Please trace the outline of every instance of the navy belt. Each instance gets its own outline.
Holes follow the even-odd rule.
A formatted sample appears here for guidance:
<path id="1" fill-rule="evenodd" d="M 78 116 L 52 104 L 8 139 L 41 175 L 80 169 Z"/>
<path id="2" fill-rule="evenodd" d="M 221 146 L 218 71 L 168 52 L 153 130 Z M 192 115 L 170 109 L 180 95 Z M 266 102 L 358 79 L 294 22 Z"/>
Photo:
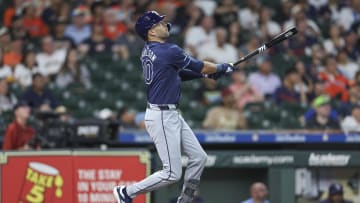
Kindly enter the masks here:
<path id="1" fill-rule="evenodd" d="M 147 103 L 147 107 L 150 109 L 159 110 L 175 110 L 179 107 L 178 106 L 177 104 L 153 104 Z"/>

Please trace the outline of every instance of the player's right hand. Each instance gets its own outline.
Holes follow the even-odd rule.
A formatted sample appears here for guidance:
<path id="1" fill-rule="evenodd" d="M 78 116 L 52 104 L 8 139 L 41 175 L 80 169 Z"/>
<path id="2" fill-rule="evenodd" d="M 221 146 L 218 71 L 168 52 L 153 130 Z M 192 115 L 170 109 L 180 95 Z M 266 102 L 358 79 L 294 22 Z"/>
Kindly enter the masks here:
<path id="1" fill-rule="evenodd" d="M 208 78 L 215 80 L 219 79 L 219 78 L 225 74 L 218 72 L 215 73 L 207 75 L 207 79 Z"/>

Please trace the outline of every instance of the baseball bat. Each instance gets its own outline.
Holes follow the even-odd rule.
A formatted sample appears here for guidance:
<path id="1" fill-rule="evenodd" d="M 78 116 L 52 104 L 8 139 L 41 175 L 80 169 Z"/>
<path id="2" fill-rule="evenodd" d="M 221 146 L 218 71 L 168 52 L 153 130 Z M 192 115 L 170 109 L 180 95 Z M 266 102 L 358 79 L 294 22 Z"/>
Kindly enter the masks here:
<path id="1" fill-rule="evenodd" d="M 255 50 L 243 57 L 239 60 L 231 64 L 234 66 L 235 66 L 249 59 L 258 54 L 263 52 L 267 49 L 272 47 L 277 44 L 293 36 L 297 33 L 297 31 L 296 27 L 293 27 L 281 33 L 257 49 Z"/>

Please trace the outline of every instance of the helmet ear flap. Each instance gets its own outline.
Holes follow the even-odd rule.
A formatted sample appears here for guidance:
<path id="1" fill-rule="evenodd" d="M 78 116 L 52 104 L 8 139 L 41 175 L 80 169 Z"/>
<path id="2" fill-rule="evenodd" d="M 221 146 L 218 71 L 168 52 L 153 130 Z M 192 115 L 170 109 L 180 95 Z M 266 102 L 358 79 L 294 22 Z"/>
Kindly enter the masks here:
<path id="1" fill-rule="evenodd" d="M 166 25 L 169 32 L 170 32 L 171 28 L 172 24 L 171 26 L 171 23 L 167 23 Z"/>

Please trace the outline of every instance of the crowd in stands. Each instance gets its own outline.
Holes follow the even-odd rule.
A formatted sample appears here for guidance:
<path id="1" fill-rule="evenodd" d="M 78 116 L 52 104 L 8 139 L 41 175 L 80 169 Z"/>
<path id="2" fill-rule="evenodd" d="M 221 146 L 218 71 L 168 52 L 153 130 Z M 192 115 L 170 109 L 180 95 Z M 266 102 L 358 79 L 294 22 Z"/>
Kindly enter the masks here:
<path id="1" fill-rule="evenodd" d="M 119 61 L 128 62 L 139 56 L 144 42 L 134 32 L 134 23 L 139 15 L 148 10 L 155 10 L 162 14 L 167 15 L 166 20 L 173 24 L 169 41 L 179 44 L 194 57 L 215 62 L 233 62 L 252 51 L 289 27 L 296 26 L 299 33 L 292 38 L 268 50 L 254 59 L 240 64 L 241 70 L 237 71 L 227 78 L 225 83 L 210 81 L 204 78 L 202 86 L 191 90 L 196 93 L 194 99 L 209 112 L 204 116 L 202 125 L 196 127 L 210 129 L 246 129 L 252 124 L 247 120 L 252 117 L 247 110 L 250 104 L 257 103 L 270 104 L 281 108 L 289 104 L 300 105 L 306 109 L 296 119 L 300 126 L 310 129 L 342 129 L 347 132 L 360 130 L 360 108 L 360 1 L 354 0 L 324 1 L 302 0 L 263 1 L 259 0 L 238 1 L 230 0 L 75 0 L 13 0 L 1 2 L 2 20 L 0 24 L 0 114 L 20 108 L 16 105 L 20 102 L 25 102 L 33 111 L 54 111 L 66 108 L 66 103 L 55 96 L 53 92 L 46 87 L 51 86 L 64 91 L 72 84 L 81 85 L 86 91 L 94 88 L 90 67 L 82 60 L 100 55 L 108 55 Z M 139 115 L 131 109 L 127 109 L 125 104 L 118 115 L 111 115 L 123 123 L 124 127 L 140 127 L 144 109 L 136 109 Z M 141 74 L 140 67 L 135 67 L 134 72 Z"/>

